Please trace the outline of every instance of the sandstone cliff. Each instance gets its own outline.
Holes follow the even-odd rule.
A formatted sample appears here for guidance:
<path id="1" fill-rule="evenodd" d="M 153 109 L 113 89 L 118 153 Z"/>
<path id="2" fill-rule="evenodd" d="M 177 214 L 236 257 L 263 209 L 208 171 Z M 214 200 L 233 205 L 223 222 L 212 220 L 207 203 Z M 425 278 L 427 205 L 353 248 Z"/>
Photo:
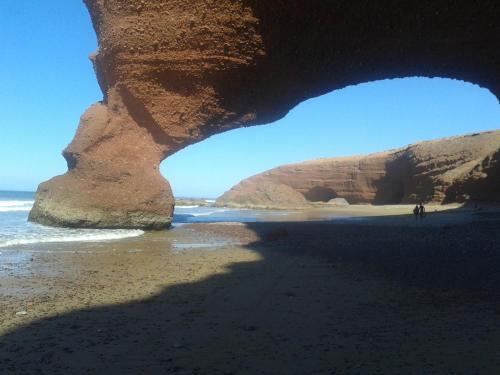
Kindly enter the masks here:
<path id="1" fill-rule="evenodd" d="M 180 149 L 214 134 L 238 127 L 268 123 L 282 117 L 299 102 L 345 86 L 379 79 L 412 76 L 439 76 L 466 80 L 487 87 L 498 96 L 500 92 L 500 51 L 498 44 L 500 9 L 496 1 L 462 2 L 439 0 L 402 1 L 245 0 L 86 0 L 100 47 L 91 56 L 104 101 L 90 107 L 82 117 L 76 137 L 64 152 L 69 171 L 40 185 L 30 219 L 44 224 L 86 227 L 116 227 L 163 228 L 170 224 L 174 203 L 169 184 L 160 174 L 158 166 L 163 159 Z M 373 190 L 367 185 L 360 199 Z"/>
<path id="2" fill-rule="evenodd" d="M 500 202 L 500 130 L 418 143 L 399 149 L 362 156 L 320 159 L 296 164 L 282 166 L 245 179 L 217 200 L 217 206 L 236 205 L 250 207 L 268 206 L 285 208 L 303 205 L 302 198 L 310 202 L 327 202 L 334 198 L 344 198 L 350 203 L 390 204 L 424 202 L 437 202 L 441 203 L 462 202 L 469 200 Z M 280 197 L 280 201 L 272 202 L 272 195 L 265 195 L 267 186 L 286 186 L 294 191 L 286 197 Z M 298 192 L 302 197 L 296 198 Z"/>

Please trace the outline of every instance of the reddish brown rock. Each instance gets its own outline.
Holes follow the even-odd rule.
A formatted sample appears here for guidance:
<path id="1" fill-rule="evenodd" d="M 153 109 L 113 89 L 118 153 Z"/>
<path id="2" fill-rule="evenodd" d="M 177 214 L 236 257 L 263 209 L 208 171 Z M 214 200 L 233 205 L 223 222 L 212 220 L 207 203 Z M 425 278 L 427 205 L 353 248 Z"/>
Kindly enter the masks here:
<path id="1" fill-rule="evenodd" d="M 489 201 L 500 202 L 500 149 L 483 158 L 481 162 L 477 164 L 460 179 L 455 181 L 446 192 L 445 203 L 449 202 L 470 200 L 474 202 Z"/>
<path id="2" fill-rule="evenodd" d="M 287 207 L 286 202 L 280 201 L 270 202 L 265 190 L 267 186 L 285 185 L 304 196 L 309 202 L 328 202 L 336 198 L 344 198 L 350 203 L 396 204 L 400 203 L 431 202 L 448 203 L 472 200 L 481 201 L 500 202 L 500 131 L 495 131 L 418 143 L 404 148 L 369 155 L 339 158 L 327 158 L 279 167 L 245 179 L 217 200 L 218 205 L 231 205 L 235 203 L 249 207 L 257 207 L 265 205 Z"/>
<path id="3" fill-rule="evenodd" d="M 173 204 L 172 192 L 168 183 L 159 172 L 162 150 L 154 141 L 150 132 L 145 128 L 132 127 L 127 112 L 110 114 L 107 107 L 101 104 L 96 104 L 89 108 L 86 113 L 82 116 L 76 137 L 63 153 L 68 163 L 69 172 L 41 184 L 38 189 L 35 204 L 30 214 L 30 220 L 45 224 L 78 227 L 123 228 L 141 228 L 156 229 L 168 227 L 172 218 Z"/>
<path id="4" fill-rule="evenodd" d="M 254 180 L 250 179 L 243 181 L 231 189 L 229 194 L 216 201 L 215 206 L 223 207 L 242 208 L 275 209 L 281 209 L 304 208 L 308 206 L 308 202 L 303 195 L 292 187 L 284 183 L 278 183 L 270 180 L 260 179 Z"/>
<path id="5" fill-rule="evenodd" d="M 441 76 L 471 81 L 489 89 L 498 96 L 500 92 L 500 54 L 498 44 L 500 10 L 496 1 L 467 2 L 441 1 L 345 1 L 185 0 L 85 0 L 98 38 L 99 50 L 91 56 L 104 98 L 103 103 L 90 108 L 83 118 L 75 139 L 64 154 L 68 162 L 69 172 L 40 185 L 30 219 L 47 224 L 95 227 L 133 227 L 160 228 L 168 225 L 173 209 L 173 201 L 168 184 L 159 173 L 158 165 L 164 158 L 182 148 L 214 134 L 238 127 L 267 123 L 281 118 L 294 106 L 304 100 L 345 86 L 379 79 L 412 76 Z"/>

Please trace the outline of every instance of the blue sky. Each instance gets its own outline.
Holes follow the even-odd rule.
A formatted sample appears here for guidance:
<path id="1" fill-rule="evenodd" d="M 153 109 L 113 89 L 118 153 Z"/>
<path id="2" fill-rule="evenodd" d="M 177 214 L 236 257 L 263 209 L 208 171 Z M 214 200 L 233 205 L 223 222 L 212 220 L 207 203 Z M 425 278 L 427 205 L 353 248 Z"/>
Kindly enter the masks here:
<path id="1" fill-rule="evenodd" d="M 367 153 L 398 147 L 421 140 L 500 128 L 500 106 L 497 100 L 489 91 L 472 84 L 455 80 L 419 78 L 410 78 L 372 82 L 354 86 L 303 102 L 281 120 L 269 125 L 240 129 L 217 135 L 203 142 L 187 147 L 163 162 L 161 171 L 169 180 L 176 196 L 199 196 L 216 197 L 243 178 L 279 165 L 315 158 Z M 57 7 L 48 7 L 41 1 L 2 0 L 0 4 L 2 45 L 0 51 L 0 190 L 35 190 L 38 183 L 67 170 L 61 151 L 72 139 L 81 114 L 92 103 L 102 99 L 88 56 L 96 47 L 95 35 L 85 8 L 80 0 L 59 2 Z"/>

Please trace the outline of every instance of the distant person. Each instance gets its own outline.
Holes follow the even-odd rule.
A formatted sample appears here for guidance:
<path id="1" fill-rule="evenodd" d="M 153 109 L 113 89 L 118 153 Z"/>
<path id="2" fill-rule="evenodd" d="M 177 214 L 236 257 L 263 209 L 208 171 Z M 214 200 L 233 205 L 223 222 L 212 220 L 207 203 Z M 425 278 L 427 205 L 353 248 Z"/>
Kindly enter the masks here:
<path id="1" fill-rule="evenodd" d="M 419 208 L 419 216 L 421 220 L 424 218 L 425 214 L 425 208 L 423 204 L 424 203 L 420 203 Z"/>
<path id="2" fill-rule="evenodd" d="M 419 207 L 417 204 L 413 210 L 414 216 L 415 214 L 415 219 L 418 220 L 420 210 L 419 212 Z"/>

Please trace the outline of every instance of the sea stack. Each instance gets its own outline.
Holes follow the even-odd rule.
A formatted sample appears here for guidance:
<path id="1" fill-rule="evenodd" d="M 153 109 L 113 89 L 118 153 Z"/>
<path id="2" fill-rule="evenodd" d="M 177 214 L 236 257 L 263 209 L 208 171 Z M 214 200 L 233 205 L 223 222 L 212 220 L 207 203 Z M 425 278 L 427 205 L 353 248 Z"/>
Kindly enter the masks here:
<path id="1" fill-rule="evenodd" d="M 302 101 L 346 86 L 379 79 L 413 76 L 446 77 L 470 81 L 489 89 L 498 96 L 500 92 L 500 53 L 496 41 L 499 30 L 500 9 L 494 1 L 477 2 L 417 1 L 398 4 L 369 1 L 310 1 L 294 0 L 283 2 L 260 0 L 179 0 L 159 1 L 85 0 L 97 35 L 99 48 L 91 57 L 104 100 L 90 107 L 82 117 L 75 138 L 63 153 L 68 163 L 68 173 L 40 184 L 30 220 L 46 224 L 78 227 L 155 229 L 169 227 L 174 203 L 169 185 L 158 170 L 161 161 L 178 150 L 220 132 L 239 127 L 268 123 L 283 117 L 289 110 Z"/>

